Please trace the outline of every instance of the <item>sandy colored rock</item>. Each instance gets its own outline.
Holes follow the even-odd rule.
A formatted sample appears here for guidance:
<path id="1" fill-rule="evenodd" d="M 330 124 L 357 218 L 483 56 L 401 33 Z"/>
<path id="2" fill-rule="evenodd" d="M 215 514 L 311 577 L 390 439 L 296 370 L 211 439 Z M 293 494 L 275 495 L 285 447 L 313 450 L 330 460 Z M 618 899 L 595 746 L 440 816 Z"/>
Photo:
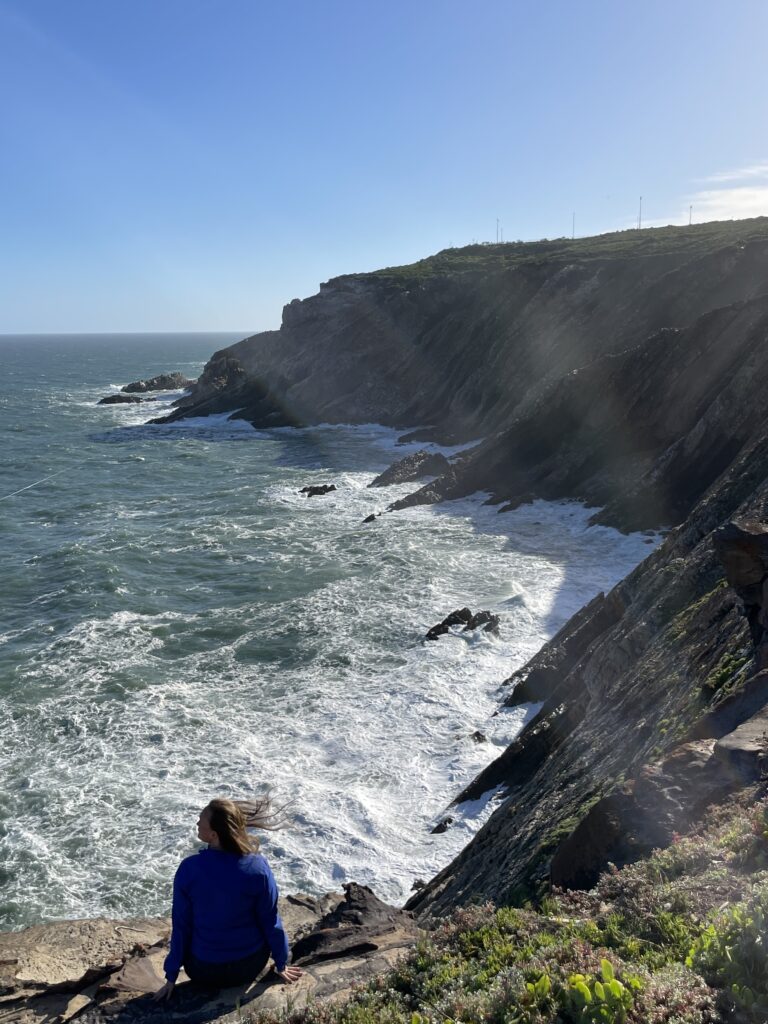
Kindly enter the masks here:
<path id="1" fill-rule="evenodd" d="M 756 781 L 760 779 L 765 764 L 768 759 L 768 709 L 763 709 L 730 733 L 718 740 L 715 746 L 715 754 L 725 766 L 731 767 L 746 781 Z"/>
<path id="2" fill-rule="evenodd" d="M 119 967 L 138 946 L 152 946 L 169 935 L 170 925 L 168 919 L 148 918 L 129 921 L 112 921 L 104 919 L 56 922 L 31 927 L 18 932 L 0 934 L 0 984 L 6 993 L 22 989 L 74 989 Z"/>

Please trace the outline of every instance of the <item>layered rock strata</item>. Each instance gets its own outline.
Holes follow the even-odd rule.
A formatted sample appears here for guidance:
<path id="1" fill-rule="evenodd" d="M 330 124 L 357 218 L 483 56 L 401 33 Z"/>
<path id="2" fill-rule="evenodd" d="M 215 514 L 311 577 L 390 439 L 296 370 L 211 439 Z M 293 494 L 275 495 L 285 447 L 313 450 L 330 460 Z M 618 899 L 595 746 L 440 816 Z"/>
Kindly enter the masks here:
<path id="1" fill-rule="evenodd" d="M 458 796 L 460 801 L 499 790 L 504 801 L 461 854 L 408 902 L 409 908 L 426 917 L 447 912 L 457 905 L 489 899 L 499 903 L 515 902 L 551 884 L 589 888 L 610 862 L 620 865 L 664 846 L 705 814 L 708 806 L 729 799 L 736 791 L 761 784 L 768 758 L 768 674 L 762 667 L 765 656 L 765 586 L 768 571 L 768 425 L 764 422 L 752 441 L 663 544 L 609 594 L 599 596 L 574 617 L 511 681 L 510 704 L 530 698 L 544 702 L 539 712 L 514 743 Z"/>
<path id="2" fill-rule="evenodd" d="M 607 507 L 599 520 L 629 528 L 679 522 L 750 437 L 764 384 L 768 254 L 768 218 L 749 221 L 623 233 L 587 239 L 449 250 L 413 266 L 335 279 L 322 286 L 318 295 L 286 305 L 280 330 L 253 336 L 215 354 L 191 392 L 166 419 L 228 411 L 261 427 L 320 422 L 377 422 L 402 427 L 419 422 L 433 425 L 426 435 L 453 441 L 487 436 L 486 442 L 439 471 L 438 479 L 394 507 L 461 496 L 479 489 L 510 505 L 537 497 L 579 497 Z"/>

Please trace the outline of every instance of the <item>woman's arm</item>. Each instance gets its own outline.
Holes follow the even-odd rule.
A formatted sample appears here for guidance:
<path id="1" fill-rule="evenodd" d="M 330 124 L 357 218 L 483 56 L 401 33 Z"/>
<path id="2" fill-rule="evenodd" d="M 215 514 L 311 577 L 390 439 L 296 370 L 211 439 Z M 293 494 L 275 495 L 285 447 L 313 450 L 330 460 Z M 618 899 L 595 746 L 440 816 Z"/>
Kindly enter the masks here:
<path id="1" fill-rule="evenodd" d="M 186 887 L 186 876 L 188 872 L 185 868 L 186 861 L 183 861 L 177 870 L 173 885 L 172 926 L 170 949 L 164 963 L 164 970 L 167 981 L 171 986 L 175 984 L 186 954 L 189 950 L 189 946 L 192 930 L 192 903 Z"/>
<path id="2" fill-rule="evenodd" d="M 268 866 L 264 861 L 264 870 L 257 877 L 255 913 L 259 928 L 273 956 L 277 973 L 287 981 L 295 980 L 295 977 L 285 977 L 289 951 L 288 938 L 278 912 L 278 891 L 274 878 Z M 290 969 L 292 974 L 298 969 Z"/>

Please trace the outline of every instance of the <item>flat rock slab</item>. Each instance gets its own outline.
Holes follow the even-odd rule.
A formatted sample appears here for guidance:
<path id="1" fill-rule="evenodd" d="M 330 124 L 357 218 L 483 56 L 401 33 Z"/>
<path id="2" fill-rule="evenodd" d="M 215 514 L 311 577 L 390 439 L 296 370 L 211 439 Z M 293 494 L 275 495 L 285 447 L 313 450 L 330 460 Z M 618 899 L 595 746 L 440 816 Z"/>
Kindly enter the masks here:
<path id="1" fill-rule="evenodd" d="M 715 756 L 735 769 L 746 781 L 756 781 L 760 779 L 764 767 L 768 759 L 768 708 L 764 708 L 728 734 L 717 741 L 715 745 Z"/>
<path id="2" fill-rule="evenodd" d="M 126 921 L 112 921 L 104 919 L 56 922 L 31 927 L 18 932 L 0 934 L 0 986 L 5 994 L 28 990 L 74 990 L 116 969 L 139 947 L 149 947 L 166 938 L 170 932 L 170 922 L 162 917 Z"/>

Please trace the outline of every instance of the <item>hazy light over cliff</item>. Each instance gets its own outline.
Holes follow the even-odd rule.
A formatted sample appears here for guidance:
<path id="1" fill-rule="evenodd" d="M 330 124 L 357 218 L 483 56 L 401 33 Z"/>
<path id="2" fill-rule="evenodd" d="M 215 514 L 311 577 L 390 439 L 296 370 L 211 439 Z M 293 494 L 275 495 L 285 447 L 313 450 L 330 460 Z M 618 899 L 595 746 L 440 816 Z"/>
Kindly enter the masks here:
<path id="1" fill-rule="evenodd" d="M 300 0 L 277 6 L 250 0 L 137 0 L 130 4 L 106 4 L 99 0 L 0 0 L 0 223 L 0 332 L 28 331 L 261 329 L 278 326 L 282 305 L 333 275 L 411 261 L 445 247 L 496 238 L 496 218 L 506 240 L 571 234 L 573 212 L 580 236 L 631 224 L 642 193 L 645 223 L 685 223 L 692 203 L 694 221 L 768 214 L 768 72 L 763 54 L 768 8 L 761 0 L 744 0 L 724 11 L 716 0 L 619 4 L 601 0 L 530 5 L 488 0 L 470 10 L 461 0 L 394 1 L 384 7 L 343 0 L 321 4 Z"/>

